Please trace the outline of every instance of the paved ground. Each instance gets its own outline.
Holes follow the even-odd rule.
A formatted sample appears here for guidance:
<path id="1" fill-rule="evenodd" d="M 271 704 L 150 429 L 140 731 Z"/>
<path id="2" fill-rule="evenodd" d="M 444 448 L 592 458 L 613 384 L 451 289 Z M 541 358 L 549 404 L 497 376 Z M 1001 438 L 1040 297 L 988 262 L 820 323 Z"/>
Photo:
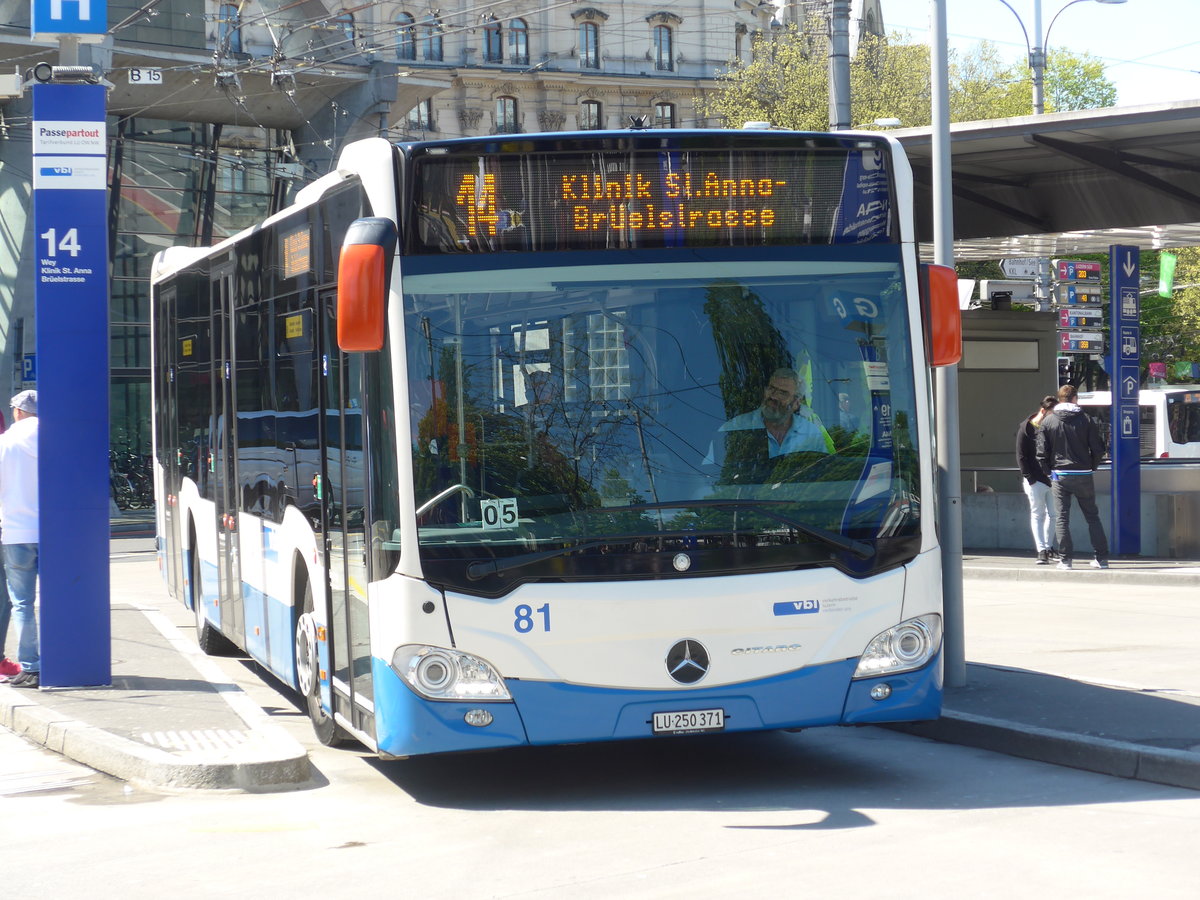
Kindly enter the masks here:
<path id="1" fill-rule="evenodd" d="M 986 651 L 976 659 L 969 640 L 966 686 L 948 688 L 941 720 L 902 727 L 914 734 L 1109 774 L 1200 789 L 1200 679 L 1164 647 L 1173 639 L 1179 652 L 1200 640 L 1200 564 L 1191 561 L 1115 559 L 1107 572 L 1080 567 L 1068 573 L 1034 565 L 1031 557 L 966 552 L 963 566 L 968 604 L 990 618 L 978 644 Z M 169 602 L 152 567 L 122 565 L 121 542 L 146 539 L 147 513 L 129 515 L 114 524 L 112 627 L 113 684 L 109 687 L 23 690 L 0 684 L 0 725 L 73 760 L 127 780 L 170 788 L 290 789 L 308 781 L 311 770 L 304 750 L 231 684 L 162 611 Z M 1039 653 L 1030 636 L 1038 627 L 1029 611 L 1058 616 L 1053 627 L 1060 639 L 1054 657 Z M 1060 664 L 1078 649 L 1101 649 L 1111 670 Z M 1086 607 L 1026 600 L 1086 596 Z M 1103 676 L 1110 671 L 1125 673 L 1118 682 Z M 1135 612 L 1129 610 L 1131 598 L 1144 598 Z M 1139 640 L 1128 640 L 1134 627 L 1144 632 Z"/>

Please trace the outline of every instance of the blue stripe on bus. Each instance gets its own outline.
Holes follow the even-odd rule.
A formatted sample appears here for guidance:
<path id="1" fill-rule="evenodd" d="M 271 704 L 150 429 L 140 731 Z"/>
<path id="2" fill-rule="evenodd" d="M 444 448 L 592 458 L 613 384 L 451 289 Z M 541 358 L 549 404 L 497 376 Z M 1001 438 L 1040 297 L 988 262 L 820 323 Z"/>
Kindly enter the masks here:
<path id="1" fill-rule="evenodd" d="M 246 653 L 263 664 L 288 684 L 293 683 L 294 657 L 293 608 L 244 581 L 242 588 Z"/>
<path id="2" fill-rule="evenodd" d="M 266 596 L 262 591 L 243 581 L 241 586 L 243 602 L 243 611 L 245 635 L 245 651 L 259 661 L 265 661 L 267 657 L 267 649 Z"/>
<path id="3" fill-rule="evenodd" d="M 294 628 L 294 619 L 296 612 L 291 605 L 268 595 L 266 605 L 268 634 L 269 638 L 269 658 L 266 663 L 285 683 L 292 684 L 294 679 L 295 651 Z"/>
<path id="4" fill-rule="evenodd" d="M 193 595 L 201 605 L 205 618 L 220 628 L 220 613 L 218 601 L 219 593 L 219 574 L 217 564 L 201 559 L 199 565 L 201 581 L 199 593 Z M 187 571 L 191 571 L 189 560 L 189 567 Z M 196 586 L 192 586 L 194 591 Z"/>
<path id="5" fill-rule="evenodd" d="M 856 662 L 849 660 L 807 668 L 751 682 L 682 691 L 655 691 L 599 688 L 559 683 L 532 681 L 510 681 L 509 686 L 525 720 L 531 743 L 544 744 L 579 741 L 650 737 L 652 713 L 718 708 L 725 710 L 725 731 L 741 731 L 838 724 L 841 719 L 847 690 Z"/>
<path id="6" fill-rule="evenodd" d="M 753 682 L 685 691 L 653 691 L 591 687 L 553 682 L 508 680 L 515 703 L 445 703 L 426 701 L 416 696 L 382 660 L 375 659 L 378 750 L 396 756 L 530 744 L 552 744 L 650 737 L 652 713 L 718 708 L 726 710 L 726 731 L 745 731 L 844 724 L 860 724 L 938 717 L 943 689 L 940 656 L 923 669 L 902 675 L 852 682 L 855 659 L 811 667 Z M 494 724 L 482 728 L 465 725 L 463 715 L 470 708 L 486 708 L 495 718 Z M 890 698 L 880 701 L 869 698 L 869 689 L 883 680 L 893 688 Z"/>
<path id="7" fill-rule="evenodd" d="M 295 654 L 292 607 L 243 581 L 241 585 L 243 605 L 244 650 L 253 658 L 268 668 L 286 683 L 294 687 Z M 217 603 L 219 574 L 216 564 L 201 560 L 202 601 L 205 618 L 228 636 L 222 626 L 221 605 Z M 328 672 L 328 651 L 326 645 L 320 644 L 325 653 L 321 659 L 321 667 Z M 184 551 L 185 570 L 190 572 L 190 554 L 196 551 Z M 325 682 L 325 694 L 330 689 Z"/>

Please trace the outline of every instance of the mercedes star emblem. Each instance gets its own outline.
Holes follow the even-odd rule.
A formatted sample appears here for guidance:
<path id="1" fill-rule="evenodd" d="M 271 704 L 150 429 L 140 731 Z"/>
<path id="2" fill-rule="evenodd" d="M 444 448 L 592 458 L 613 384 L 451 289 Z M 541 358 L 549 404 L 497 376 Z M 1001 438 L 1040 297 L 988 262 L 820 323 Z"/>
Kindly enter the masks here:
<path id="1" fill-rule="evenodd" d="M 710 661 L 709 655 L 705 647 L 694 639 L 684 639 L 673 645 L 666 658 L 667 670 L 672 679 L 681 684 L 694 684 L 701 680 L 707 673 Z"/>

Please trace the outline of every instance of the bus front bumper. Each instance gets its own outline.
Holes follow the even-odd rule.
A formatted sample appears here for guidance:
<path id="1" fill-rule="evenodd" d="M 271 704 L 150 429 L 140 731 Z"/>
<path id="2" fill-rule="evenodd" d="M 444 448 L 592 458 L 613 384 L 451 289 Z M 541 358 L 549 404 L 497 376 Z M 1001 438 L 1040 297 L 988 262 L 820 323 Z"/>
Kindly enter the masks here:
<path id="1" fill-rule="evenodd" d="M 751 682 L 686 690 L 661 691 L 608 688 L 544 681 L 507 680 L 513 702 L 465 702 L 429 701 L 417 695 L 381 660 L 375 659 L 377 751 L 395 757 L 529 745 L 545 745 L 655 737 L 652 725 L 654 714 L 722 709 L 724 733 L 936 719 L 940 715 L 943 685 L 941 652 L 924 667 L 913 672 L 852 681 L 856 660 L 847 660 L 810 667 Z M 872 696 L 872 689 L 882 684 L 888 687 Z M 483 719 L 487 724 L 468 724 Z"/>

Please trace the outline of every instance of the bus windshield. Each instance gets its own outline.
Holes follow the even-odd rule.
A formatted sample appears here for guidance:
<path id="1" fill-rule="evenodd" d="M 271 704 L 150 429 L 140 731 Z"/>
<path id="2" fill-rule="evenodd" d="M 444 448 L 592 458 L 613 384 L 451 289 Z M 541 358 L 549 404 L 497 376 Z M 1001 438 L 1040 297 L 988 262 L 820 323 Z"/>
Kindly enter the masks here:
<path id="1" fill-rule="evenodd" d="M 586 253 L 509 254 L 498 257 L 411 257 L 404 260 L 404 293 L 416 506 L 423 566 L 430 581 L 477 593 L 499 593 L 527 579 L 660 578 L 833 564 L 856 574 L 895 564 L 916 553 L 920 501 L 912 342 L 898 245 L 848 248 L 693 249 L 687 252 L 626 251 L 607 264 Z"/>

